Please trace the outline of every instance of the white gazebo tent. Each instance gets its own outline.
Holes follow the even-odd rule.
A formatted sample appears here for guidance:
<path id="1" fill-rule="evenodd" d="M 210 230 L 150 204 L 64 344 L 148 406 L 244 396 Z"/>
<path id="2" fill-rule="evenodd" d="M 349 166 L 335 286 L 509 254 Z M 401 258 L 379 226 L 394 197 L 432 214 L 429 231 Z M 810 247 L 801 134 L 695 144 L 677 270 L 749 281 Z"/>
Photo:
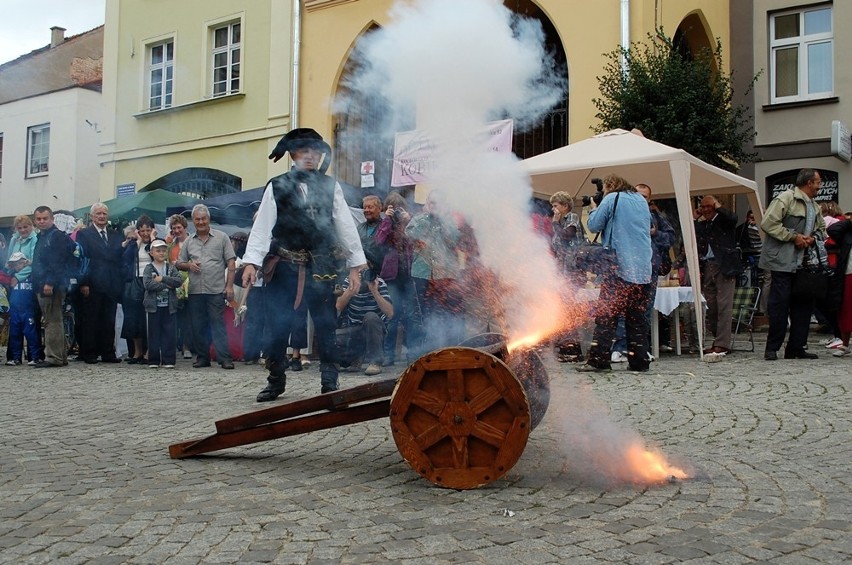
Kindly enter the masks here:
<path id="1" fill-rule="evenodd" d="M 545 199 L 558 191 L 566 191 L 575 197 L 594 194 L 596 188 L 589 180 L 615 173 L 634 184 L 644 183 L 652 188 L 654 198 L 676 198 L 687 262 L 694 290 L 696 315 L 698 327 L 703 328 L 703 310 L 701 306 L 701 294 L 698 259 L 694 225 L 690 220 L 698 203 L 693 198 L 706 195 L 745 194 L 758 223 L 762 220 L 763 209 L 755 182 L 706 163 L 684 151 L 645 138 L 636 129 L 632 132 L 616 129 L 522 161 L 522 165 L 530 176 L 534 194 Z M 699 345 L 703 348 L 703 334 L 699 332 Z"/>

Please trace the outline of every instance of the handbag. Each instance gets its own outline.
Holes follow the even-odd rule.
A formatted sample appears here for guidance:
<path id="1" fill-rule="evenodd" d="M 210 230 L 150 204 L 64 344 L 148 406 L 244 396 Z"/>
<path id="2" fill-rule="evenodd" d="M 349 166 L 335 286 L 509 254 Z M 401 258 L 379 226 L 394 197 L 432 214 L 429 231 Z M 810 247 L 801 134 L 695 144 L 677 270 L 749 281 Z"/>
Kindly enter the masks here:
<path id="1" fill-rule="evenodd" d="M 577 249 L 575 257 L 575 265 L 579 270 L 592 273 L 596 275 L 603 275 L 615 272 L 618 266 L 617 253 L 615 249 L 597 242 L 600 233 L 595 235 L 594 240 L 583 244 Z M 621 193 L 617 193 L 613 209 L 613 214 L 609 223 L 610 233 L 611 233 L 620 194 Z"/>
<path id="2" fill-rule="evenodd" d="M 813 267 L 804 267 L 796 272 L 793 281 L 791 291 L 791 298 L 798 299 L 805 299 L 810 300 L 818 297 L 825 296 L 828 290 L 829 279 L 831 273 L 827 270 L 819 266 Z"/>
<path id="3" fill-rule="evenodd" d="M 805 264 L 794 274 L 791 290 L 791 298 L 810 300 L 820 297 L 824 297 L 828 292 L 829 280 L 835 271 L 829 267 L 826 259 L 824 245 L 818 234 L 814 234 L 817 239 L 813 246 L 805 249 Z M 813 213 L 809 209 L 809 214 L 803 236 L 810 236 L 813 232 L 813 222 L 812 217 Z"/>
<path id="4" fill-rule="evenodd" d="M 131 280 L 125 283 L 124 298 L 126 302 L 141 302 L 144 297 L 144 289 L 142 279 L 142 277 L 133 277 Z"/>
<path id="5" fill-rule="evenodd" d="M 577 250 L 575 258 L 576 267 L 581 271 L 590 272 L 597 275 L 603 275 L 615 271 L 617 264 L 617 254 L 615 249 L 593 241 L 581 245 Z"/>
<path id="6" fill-rule="evenodd" d="M 823 254 L 816 252 L 813 255 L 817 262 L 808 262 L 795 273 L 791 289 L 791 297 L 795 298 L 811 300 L 816 298 L 825 297 L 828 293 L 830 280 L 836 271 L 829 266 L 826 261 Z"/>

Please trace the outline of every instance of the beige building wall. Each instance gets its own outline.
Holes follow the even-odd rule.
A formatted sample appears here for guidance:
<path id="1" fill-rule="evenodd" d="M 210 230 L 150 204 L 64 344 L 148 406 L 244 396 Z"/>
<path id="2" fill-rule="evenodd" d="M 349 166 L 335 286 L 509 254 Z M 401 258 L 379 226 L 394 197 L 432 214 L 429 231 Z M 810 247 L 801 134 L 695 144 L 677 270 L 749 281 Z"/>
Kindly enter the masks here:
<path id="1" fill-rule="evenodd" d="M 764 185 L 766 178 L 780 172 L 808 167 L 837 172 L 839 204 L 844 211 L 852 210 L 852 165 L 831 155 L 830 140 L 832 121 L 839 120 L 852 129 L 852 104 L 849 99 L 852 92 L 852 70 L 848 64 L 848 54 L 852 52 L 852 38 L 845 32 L 852 23 L 852 2 L 827 3 L 816 0 L 749 0 L 753 13 L 753 49 L 751 53 L 755 70 L 763 72 L 754 91 L 755 128 L 757 133 L 755 144 L 761 159 L 755 165 L 755 179 L 760 187 Z M 771 74 L 769 52 L 768 20 L 772 12 L 793 8 L 806 8 L 810 6 L 832 6 L 833 18 L 834 96 L 822 101 L 788 104 L 771 104 Z"/>
<path id="2" fill-rule="evenodd" d="M 253 0 L 247 3 L 228 0 L 108 0 L 106 14 L 104 95 L 111 119 L 106 123 L 101 149 L 102 173 L 99 193 L 102 199 L 115 197 L 117 185 L 134 183 L 138 189 L 167 174 L 188 167 L 203 167 L 220 170 L 241 177 L 243 190 L 260 186 L 274 173 L 266 157 L 278 138 L 289 130 L 292 56 L 291 39 L 292 17 L 291 2 L 276 0 Z M 214 26 L 235 20 L 241 21 L 241 80 L 239 92 L 214 98 L 212 94 L 210 29 Z M 147 53 L 150 45 L 168 38 L 174 40 L 174 100 L 171 108 L 147 111 Z"/>
<path id="3" fill-rule="evenodd" d="M 303 100 L 300 113 L 300 124 L 316 128 L 328 139 L 332 134 L 332 100 L 344 65 L 351 49 L 359 37 L 372 24 L 385 25 L 389 22 L 388 11 L 393 4 L 392 0 L 306 0 L 303 27 L 303 50 L 301 84 Z M 602 55 L 617 48 L 621 40 L 621 3 L 617 0 L 598 1 L 578 0 L 540 0 L 535 2 L 550 19 L 559 33 L 567 58 L 569 73 L 569 142 L 579 141 L 593 135 L 591 127 L 597 124 L 592 98 L 599 96 L 597 77 L 602 74 L 606 60 Z M 670 37 L 683 20 L 694 13 L 702 23 L 711 42 L 718 36 L 724 47 L 729 44 L 728 3 L 717 0 L 630 0 L 630 41 L 642 41 L 660 25 Z M 463 2 L 459 2 L 459 9 L 463 9 Z"/>

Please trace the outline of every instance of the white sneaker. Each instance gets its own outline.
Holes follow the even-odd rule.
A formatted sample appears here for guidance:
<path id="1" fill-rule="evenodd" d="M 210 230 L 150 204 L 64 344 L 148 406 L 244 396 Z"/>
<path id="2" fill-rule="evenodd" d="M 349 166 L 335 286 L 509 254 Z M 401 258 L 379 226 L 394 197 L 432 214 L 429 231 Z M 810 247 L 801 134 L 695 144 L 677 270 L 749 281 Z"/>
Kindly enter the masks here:
<path id="1" fill-rule="evenodd" d="M 175 367 L 176 366 L 171 364 L 170 364 L 163 365 L 163 368 L 166 369 L 174 369 Z"/>
<path id="2" fill-rule="evenodd" d="M 622 363 L 627 361 L 627 356 L 622 353 L 618 351 L 613 351 L 611 355 L 611 362 L 614 363 Z"/>
<path id="3" fill-rule="evenodd" d="M 839 338 L 834 338 L 824 346 L 828 349 L 836 349 L 843 346 L 843 341 Z"/>
<path id="4" fill-rule="evenodd" d="M 841 357 L 849 355 L 852 353 L 852 348 L 845 346 L 841 345 L 841 346 L 834 348 L 836 350 L 831 353 L 835 357 Z"/>
<path id="5" fill-rule="evenodd" d="M 148 368 L 157 369 L 159 368 L 159 365 L 154 364 L 150 364 L 149 363 Z"/>
<path id="6" fill-rule="evenodd" d="M 826 338 L 824 339 L 820 339 L 818 342 L 819 345 L 827 346 L 830 343 L 837 338 Z"/>

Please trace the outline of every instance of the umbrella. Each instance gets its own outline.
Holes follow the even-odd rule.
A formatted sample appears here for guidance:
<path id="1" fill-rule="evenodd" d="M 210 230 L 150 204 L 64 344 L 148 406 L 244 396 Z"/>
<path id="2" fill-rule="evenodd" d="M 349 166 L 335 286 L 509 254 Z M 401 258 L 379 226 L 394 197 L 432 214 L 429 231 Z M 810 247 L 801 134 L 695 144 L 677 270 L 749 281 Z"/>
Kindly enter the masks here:
<path id="1" fill-rule="evenodd" d="M 200 200 L 161 189 L 156 189 L 151 191 L 139 192 L 131 196 L 112 199 L 102 202 L 109 208 L 110 218 L 113 223 L 124 222 L 134 222 L 141 214 L 147 214 L 157 224 L 164 224 L 167 217 L 166 211 L 168 207 L 173 206 L 191 207 Z M 91 207 L 84 207 L 74 211 L 76 217 L 86 217 Z"/>

